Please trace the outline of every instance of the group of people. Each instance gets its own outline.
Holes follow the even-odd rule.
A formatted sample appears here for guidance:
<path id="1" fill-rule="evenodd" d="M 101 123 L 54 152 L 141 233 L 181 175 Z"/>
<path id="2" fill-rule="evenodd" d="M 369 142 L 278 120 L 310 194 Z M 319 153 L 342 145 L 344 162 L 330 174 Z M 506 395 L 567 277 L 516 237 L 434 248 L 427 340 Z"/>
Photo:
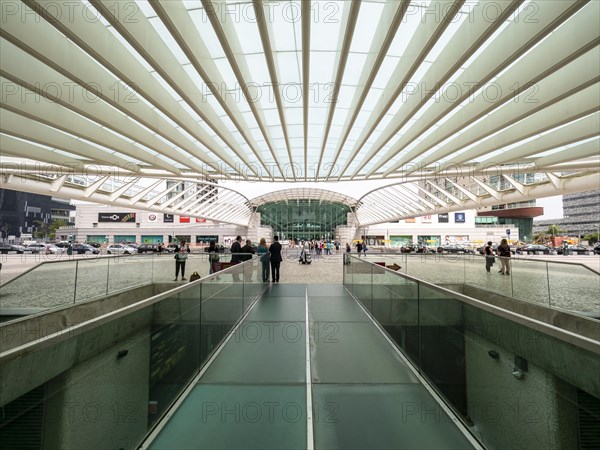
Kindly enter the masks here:
<path id="1" fill-rule="evenodd" d="M 260 258 L 262 269 L 262 282 L 269 282 L 269 268 L 271 273 L 271 280 L 278 284 L 280 277 L 280 266 L 283 259 L 281 254 L 282 248 L 278 235 L 274 235 L 274 242 L 267 248 L 266 238 L 261 238 L 257 250 L 254 250 L 251 240 L 247 239 L 244 246 L 242 246 L 242 237 L 238 235 L 235 240 L 230 249 L 232 255 L 231 260 L 232 263 L 239 263 L 251 259 L 253 254 L 257 254 Z"/>
<path id="2" fill-rule="evenodd" d="M 495 261 L 497 255 L 500 259 L 501 267 L 498 273 L 506 275 L 510 275 L 510 269 L 511 271 L 510 263 L 511 251 L 507 239 L 502 239 L 499 246 L 497 248 L 496 253 L 494 253 L 492 240 L 491 242 L 490 240 L 484 248 L 484 253 L 486 264 L 486 272 L 491 275 L 491 268 Z"/>

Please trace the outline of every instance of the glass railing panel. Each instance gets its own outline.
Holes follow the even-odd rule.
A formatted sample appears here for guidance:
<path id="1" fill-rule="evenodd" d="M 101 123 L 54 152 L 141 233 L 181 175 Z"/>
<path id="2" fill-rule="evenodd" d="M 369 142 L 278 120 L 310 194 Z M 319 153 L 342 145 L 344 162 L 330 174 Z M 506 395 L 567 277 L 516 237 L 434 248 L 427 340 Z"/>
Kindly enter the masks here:
<path id="1" fill-rule="evenodd" d="M 462 303 L 453 298 L 453 294 L 435 290 L 421 283 L 419 283 L 419 353 L 418 358 L 420 371 L 426 375 L 429 379 L 451 402 L 454 406 L 463 416 L 467 416 L 464 360 L 465 356 L 463 330 Z"/>
<path id="2" fill-rule="evenodd" d="M 419 335 L 418 331 L 419 319 L 418 309 L 419 305 L 418 286 L 417 282 L 402 277 L 394 273 L 379 267 L 373 267 L 373 302 L 372 315 L 384 328 L 389 335 L 406 354 L 414 360 L 418 360 L 418 339 Z"/>
<path id="3" fill-rule="evenodd" d="M 109 284 L 109 266 L 111 258 L 88 257 L 77 260 L 76 269 L 77 267 L 76 282 L 76 302 L 83 301 L 98 297 L 107 295 Z"/>
<path id="4" fill-rule="evenodd" d="M 465 277 L 464 255 L 446 254 L 441 254 L 434 253 L 428 254 L 407 255 L 406 271 L 404 273 L 413 277 L 443 285 L 450 285 L 463 284 Z"/>
<path id="5" fill-rule="evenodd" d="M 267 283 L 263 283 L 262 278 L 262 265 L 258 257 L 254 257 L 252 261 L 244 264 L 243 271 L 244 287 L 243 291 L 244 301 L 244 311 L 246 311 L 251 305 L 254 300 L 260 293 L 263 290 Z"/>
<path id="6" fill-rule="evenodd" d="M 585 267 L 579 265 L 569 264 L 547 264 L 550 303 L 552 307 L 559 308 L 574 312 L 580 313 L 600 319 L 600 302 L 598 299 L 600 291 L 600 286 L 599 275 Z"/>
<path id="7" fill-rule="evenodd" d="M 509 290 L 508 282 L 505 289 L 499 293 L 509 296 L 511 291 L 513 298 L 546 306 L 550 306 L 549 297 L 549 284 L 547 266 L 545 262 L 541 261 L 531 260 L 526 257 L 513 257 L 505 259 L 505 266 L 510 269 L 510 275 L 494 274 L 498 277 L 511 278 L 511 290 Z"/>
<path id="8" fill-rule="evenodd" d="M 352 273 L 352 292 L 368 311 L 372 311 L 372 269 L 374 265 L 363 258 L 353 257 L 349 266 L 347 266 L 349 271 Z"/>
<path id="9" fill-rule="evenodd" d="M 108 294 L 121 291 L 151 283 L 153 270 L 152 265 L 153 257 L 143 255 L 124 255 L 111 258 L 108 267 L 109 274 L 108 277 Z"/>
<path id="10" fill-rule="evenodd" d="M 149 425 L 161 416 L 197 372 L 203 363 L 201 347 L 203 334 L 201 316 L 201 297 L 202 287 L 201 283 L 195 283 L 194 286 L 154 305 L 151 330 L 149 372 Z"/>
<path id="11" fill-rule="evenodd" d="M 75 298 L 76 274 L 77 261 L 62 261 L 54 263 L 46 263 L 36 267 L 30 271 L 0 287 L 3 308 L 51 308 L 73 303 Z"/>
<path id="12" fill-rule="evenodd" d="M 229 332 L 244 313 L 244 295 L 243 268 L 239 265 L 230 268 L 223 272 L 212 276 L 202 281 L 202 325 L 201 356 L 203 360 L 207 358 L 214 351 L 225 335 Z M 239 281 L 233 281 L 236 277 Z"/>
<path id="13" fill-rule="evenodd" d="M 157 253 L 151 255 L 152 261 L 152 281 L 155 283 L 169 283 L 173 281 L 175 277 L 175 262 L 173 253 Z M 187 262 L 186 264 L 186 276 L 194 272 L 195 269 L 191 268 L 196 264 L 190 264 L 191 272 L 187 267 Z M 191 261 L 191 257 L 187 261 Z"/>

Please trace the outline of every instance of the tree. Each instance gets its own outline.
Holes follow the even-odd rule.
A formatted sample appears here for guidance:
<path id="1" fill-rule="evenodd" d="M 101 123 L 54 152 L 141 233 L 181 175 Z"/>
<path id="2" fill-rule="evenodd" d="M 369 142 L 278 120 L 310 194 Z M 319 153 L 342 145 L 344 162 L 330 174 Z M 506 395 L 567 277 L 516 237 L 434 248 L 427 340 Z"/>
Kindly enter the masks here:
<path id="1" fill-rule="evenodd" d="M 600 233 L 596 232 L 597 233 L 594 233 L 584 236 L 584 239 L 588 241 L 589 245 L 593 245 L 594 244 L 600 240 Z"/>
<path id="2" fill-rule="evenodd" d="M 548 234 L 547 236 L 546 232 L 537 232 L 539 233 L 535 233 L 533 237 L 533 242 L 537 244 L 545 244 L 548 239 Z"/>
<path id="3" fill-rule="evenodd" d="M 7 223 L 4 223 L 1 227 L 0 225 L 1 238 L 2 236 L 3 240 L 8 238 L 9 233 L 11 229 L 11 225 Z"/>
<path id="4" fill-rule="evenodd" d="M 554 237 L 554 236 L 558 236 L 562 234 L 563 232 L 558 225 L 554 224 L 552 224 L 548 226 L 546 233 Z"/>
<path id="5" fill-rule="evenodd" d="M 34 224 L 36 229 L 33 234 L 36 239 L 48 239 L 53 240 L 56 234 L 56 230 L 62 226 L 66 225 L 66 221 L 59 219 L 53 219 L 50 224 L 46 223 L 42 221 L 35 221 Z"/>

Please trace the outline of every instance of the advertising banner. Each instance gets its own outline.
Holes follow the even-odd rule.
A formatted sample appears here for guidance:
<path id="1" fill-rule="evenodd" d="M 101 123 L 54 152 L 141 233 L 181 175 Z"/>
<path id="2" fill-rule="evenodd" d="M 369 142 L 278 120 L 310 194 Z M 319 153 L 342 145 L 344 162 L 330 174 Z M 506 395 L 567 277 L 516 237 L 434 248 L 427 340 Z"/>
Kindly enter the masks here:
<path id="1" fill-rule="evenodd" d="M 103 212 L 98 214 L 98 222 L 136 222 L 136 213 L 119 213 Z"/>
<path id="2" fill-rule="evenodd" d="M 454 213 L 455 219 L 455 223 L 465 223 L 466 219 L 465 213 L 464 212 Z"/>

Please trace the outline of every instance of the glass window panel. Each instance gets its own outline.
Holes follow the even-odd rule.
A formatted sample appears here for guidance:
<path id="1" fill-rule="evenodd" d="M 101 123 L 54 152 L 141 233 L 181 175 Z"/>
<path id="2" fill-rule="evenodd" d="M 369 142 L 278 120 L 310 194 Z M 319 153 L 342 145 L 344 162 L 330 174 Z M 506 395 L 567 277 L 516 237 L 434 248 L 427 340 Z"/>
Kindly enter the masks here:
<path id="1" fill-rule="evenodd" d="M 373 3 L 363 2 L 361 5 L 360 11 L 356 27 L 351 46 L 351 51 L 356 52 L 369 52 L 374 37 L 379 28 L 378 26 L 382 13 L 384 9 L 384 5 L 380 3 Z"/>
<path id="2" fill-rule="evenodd" d="M 189 11 L 192 21 L 200 35 L 205 46 L 212 58 L 224 58 L 225 54 L 219 41 L 211 25 L 207 14 L 203 7 L 200 9 Z"/>

